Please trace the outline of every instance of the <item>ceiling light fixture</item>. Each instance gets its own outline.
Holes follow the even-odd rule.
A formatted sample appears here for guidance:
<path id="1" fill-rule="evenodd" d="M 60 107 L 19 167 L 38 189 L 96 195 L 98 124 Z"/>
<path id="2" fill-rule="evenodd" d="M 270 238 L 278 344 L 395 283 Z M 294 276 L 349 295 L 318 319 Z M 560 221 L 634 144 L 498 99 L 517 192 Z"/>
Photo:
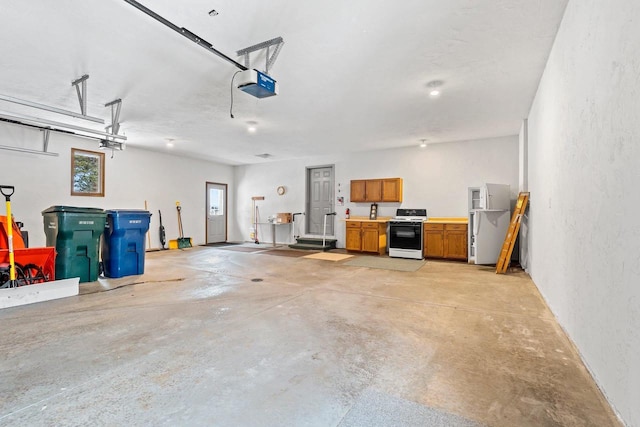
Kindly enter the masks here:
<path id="1" fill-rule="evenodd" d="M 249 133 L 255 133 L 257 129 L 255 128 L 257 127 L 249 126 L 251 127 L 247 127 L 249 128 L 247 129 Z"/>
<path id="2" fill-rule="evenodd" d="M 429 90 L 429 96 L 434 97 L 436 97 L 440 96 L 441 92 L 440 88 L 444 83 L 443 81 L 439 80 L 435 80 L 428 82 L 426 85 Z"/>
<path id="3" fill-rule="evenodd" d="M 421 142 L 419 146 L 420 148 L 424 148 L 428 146 L 427 145 L 425 141 L 427 140 L 425 139 L 420 139 Z"/>
<path id="4" fill-rule="evenodd" d="M 217 16 L 219 13 L 214 9 L 213 9 L 207 13 L 209 14 L 207 15 L 212 16 Z"/>

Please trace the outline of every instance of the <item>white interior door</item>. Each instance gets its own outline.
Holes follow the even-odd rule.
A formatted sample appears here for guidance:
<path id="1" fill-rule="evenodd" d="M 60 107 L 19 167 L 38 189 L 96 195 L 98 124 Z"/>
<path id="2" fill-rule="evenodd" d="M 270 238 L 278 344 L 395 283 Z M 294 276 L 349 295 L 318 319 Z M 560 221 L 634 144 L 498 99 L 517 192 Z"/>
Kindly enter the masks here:
<path id="1" fill-rule="evenodd" d="M 214 243 L 225 242 L 227 239 L 227 184 L 208 183 L 206 186 L 206 205 L 207 209 L 206 230 L 206 243 Z"/>
<path id="2" fill-rule="evenodd" d="M 334 185 L 333 166 L 326 167 L 308 168 L 308 182 L 309 184 L 307 196 L 308 200 L 307 219 L 307 229 L 309 234 L 314 235 L 322 235 L 324 226 L 324 214 L 333 212 L 333 191 Z M 327 235 L 334 235 L 334 220 L 335 216 L 329 216 L 327 219 L 327 227 L 326 231 Z"/>

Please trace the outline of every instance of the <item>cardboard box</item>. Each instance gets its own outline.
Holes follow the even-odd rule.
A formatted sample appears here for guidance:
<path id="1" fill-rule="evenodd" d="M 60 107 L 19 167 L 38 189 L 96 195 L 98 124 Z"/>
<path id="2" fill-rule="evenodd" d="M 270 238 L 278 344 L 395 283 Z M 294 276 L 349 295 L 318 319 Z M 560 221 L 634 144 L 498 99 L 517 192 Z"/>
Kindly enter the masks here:
<path id="1" fill-rule="evenodd" d="M 290 213 L 277 213 L 276 218 L 276 222 L 279 223 L 291 223 L 292 221 L 292 214 Z"/>

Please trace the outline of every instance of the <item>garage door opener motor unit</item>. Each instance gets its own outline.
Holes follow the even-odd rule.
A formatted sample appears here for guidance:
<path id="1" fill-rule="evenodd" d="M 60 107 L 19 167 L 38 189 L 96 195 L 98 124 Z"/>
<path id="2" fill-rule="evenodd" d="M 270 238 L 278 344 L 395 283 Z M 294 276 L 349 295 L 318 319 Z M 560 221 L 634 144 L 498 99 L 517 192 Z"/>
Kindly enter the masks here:
<path id="1" fill-rule="evenodd" d="M 263 98 L 278 95 L 278 85 L 276 81 L 266 74 L 254 69 L 239 72 L 237 79 L 237 88 L 258 98 Z"/>

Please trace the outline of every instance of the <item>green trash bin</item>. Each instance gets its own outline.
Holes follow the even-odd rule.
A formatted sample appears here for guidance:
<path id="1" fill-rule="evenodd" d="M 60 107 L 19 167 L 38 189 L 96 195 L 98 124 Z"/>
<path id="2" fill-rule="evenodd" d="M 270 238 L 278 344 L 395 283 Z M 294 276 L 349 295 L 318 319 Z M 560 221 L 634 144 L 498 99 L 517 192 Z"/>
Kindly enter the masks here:
<path id="1" fill-rule="evenodd" d="M 56 280 L 75 277 L 79 277 L 81 282 L 89 282 L 97 280 L 99 272 L 99 254 L 100 238 L 105 229 L 106 213 L 103 209 L 65 206 L 54 206 L 42 211 L 46 241 L 46 246 L 56 247 L 55 274 Z"/>

